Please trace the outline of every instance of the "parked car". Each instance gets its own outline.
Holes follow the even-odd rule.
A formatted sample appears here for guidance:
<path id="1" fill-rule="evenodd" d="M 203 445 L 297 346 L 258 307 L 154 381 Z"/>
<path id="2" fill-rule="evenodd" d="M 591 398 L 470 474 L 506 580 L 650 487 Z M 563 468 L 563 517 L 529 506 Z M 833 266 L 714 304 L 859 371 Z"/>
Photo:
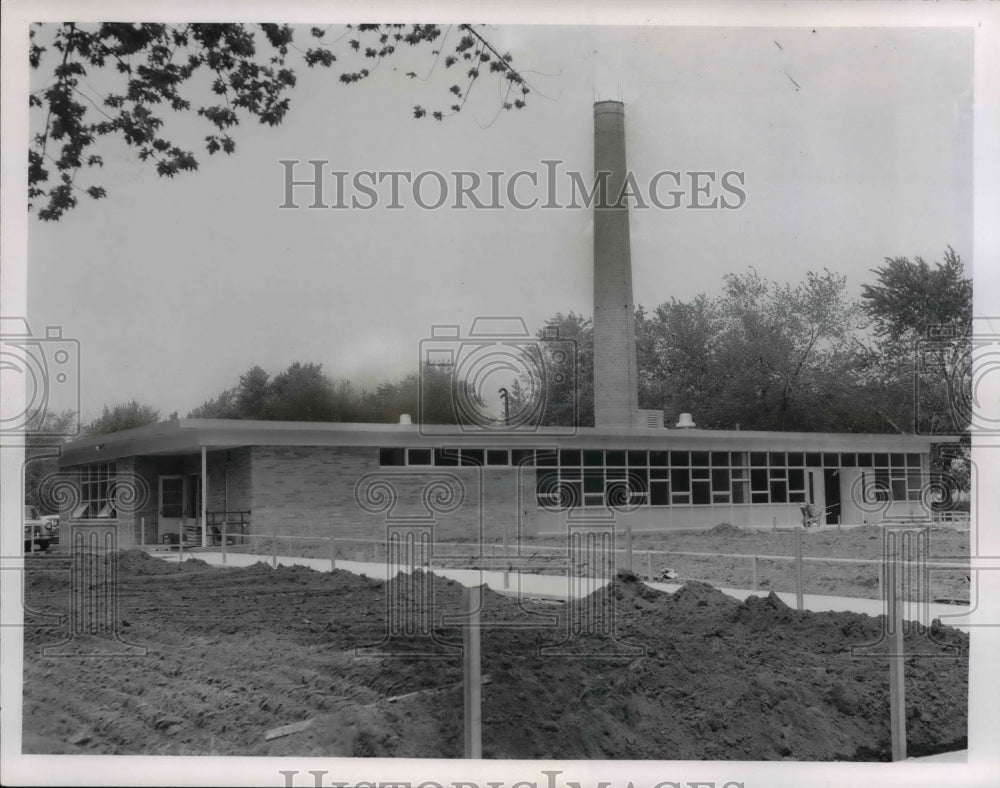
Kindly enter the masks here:
<path id="1" fill-rule="evenodd" d="M 58 543 L 59 519 L 58 515 L 40 515 L 36 507 L 29 505 L 24 506 L 24 549 L 26 553 L 47 551 L 51 544 Z"/>

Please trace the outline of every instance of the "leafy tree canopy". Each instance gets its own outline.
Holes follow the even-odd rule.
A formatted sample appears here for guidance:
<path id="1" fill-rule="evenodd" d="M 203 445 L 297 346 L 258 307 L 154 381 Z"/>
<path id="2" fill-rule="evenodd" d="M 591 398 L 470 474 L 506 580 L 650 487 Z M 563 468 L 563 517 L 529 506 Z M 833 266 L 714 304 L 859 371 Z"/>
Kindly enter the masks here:
<path id="1" fill-rule="evenodd" d="M 39 203 L 38 218 L 55 221 L 77 205 L 79 193 L 98 200 L 108 195 L 101 184 L 78 185 L 81 173 L 104 165 L 94 146 L 99 137 L 112 137 L 137 151 L 139 160 L 153 162 L 159 176 L 170 177 L 199 168 L 199 155 L 186 143 L 175 141 L 165 121 L 178 113 L 194 114 L 208 125 L 203 148 L 210 154 L 235 152 L 234 128 L 249 117 L 269 126 L 279 125 L 290 109 L 296 63 L 330 69 L 344 56 L 350 64 L 341 67 L 338 80 L 346 86 L 364 81 L 385 61 L 396 61 L 405 50 L 424 50 L 432 71 L 439 61 L 456 75 L 440 108 L 412 107 L 413 117 L 443 119 L 461 111 L 478 80 L 492 75 L 502 85 L 498 111 L 523 108 L 531 87 L 513 65 L 510 53 L 500 53 L 478 28 L 467 23 L 443 28 L 433 24 L 361 24 L 328 36 L 332 27 L 313 27 L 307 32 L 282 24 L 155 24 L 123 23 L 81 24 L 69 22 L 58 25 L 36 25 L 31 29 L 30 66 L 49 76 L 44 85 L 29 93 L 29 106 L 36 109 L 39 130 L 29 145 L 29 206 Z M 413 80 L 419 77 L 413 69 L 405 74 Z"/>

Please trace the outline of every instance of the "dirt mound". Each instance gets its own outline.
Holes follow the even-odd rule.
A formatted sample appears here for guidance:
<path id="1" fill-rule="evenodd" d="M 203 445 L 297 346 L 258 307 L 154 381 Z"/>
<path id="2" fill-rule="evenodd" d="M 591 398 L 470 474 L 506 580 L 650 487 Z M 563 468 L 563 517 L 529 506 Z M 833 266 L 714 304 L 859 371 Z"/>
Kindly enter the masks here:
<path id="1" fill-rule="evenodd" d="M 177 564 L 167 562 L 159 558 L 154 557 L 147 553 L 139 550 L 120 550 L 113 557 L 117 564 L 118 576 L 176 574 L 179 570 Z"/>
<path id="2" fill-rule="evenodd" d="M 66 636 L 60 629 L 25 628 L 24 750 L 33 752 L 416 757 L 461 757 L 461 612 L 462 586 L 432 574 L 401 575 L 386 583 L 340 571 L 330 573 L 261 564 L 213 571 L 194 558 L 186 569 L 138 554 L 125 553 L 119 566 L 118 636 L 145 651 L 130 659 L 45 659 L 41 647 Z M 596 594 L 564 605 L 517 599 L 483 589 L 482 599 L 483 743 L 486 758 L 524 758 L 888 760 L 889 754 L 888 666 L 885 658 L 852 656 L 854 646 L 879 642 L 881 619 L 849 613 L 814 614 L 792 610 L 774 595 L 737 602 L 706 583 L 689 582 L 673 594 L 653 590 L 626 572 Z M 965 746 L 968 637 L 940 626 L 934 631 L 935 648 L 956 647 L 952 658 L 916 657 L 906 663 L 909 747 L 915 755 Z M 30 606 L 55 621 L 69 609 L 66 589 L 46 581 L 25 586 Z M 280 726 L 310 721 L 303 731 L 268 740 L 263 733 Z M 409 632 L 392 615 L 409 610 L 421 612 Z M 927 646 L 918 635 L 913 633 L 907 646 Z"/>
<path id="3" fill-rule="evenodd" d="M 745 531 L 742 529 L 729 523 L 720 523 L 707 531 L 707 533 L 716 536 L 725 536 L 736 537 L 745 535 Z"/>

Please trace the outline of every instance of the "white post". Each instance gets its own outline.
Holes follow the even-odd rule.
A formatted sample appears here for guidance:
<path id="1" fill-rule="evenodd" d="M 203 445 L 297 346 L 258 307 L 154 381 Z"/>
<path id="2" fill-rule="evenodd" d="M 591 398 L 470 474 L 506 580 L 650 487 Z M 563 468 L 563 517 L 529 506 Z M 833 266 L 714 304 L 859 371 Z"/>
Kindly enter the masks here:
<path id="1" fill-rule="evenodd" d="M 647 581 L 653 581 L 652 562 L 652 554 L 651 549 L 647 549 Z"/>
<path id="2" fill-rule="evenodd" d="M 804 610 L 803 589 L 803 567 L 802 544 L 802 530 L 796 531 L 795 553 L 796 567 L 796 598 L 797 610 Z"/>
<path id="3" fill-rule="evenodd" d="M 331 533 L 330 542 L 331 540 L 330 556 L 331 572 L 336 571 L 336 540 L 333 534 L 333 524 L 331 521 Z"/>
<path id="4" fill-rule="evenodd" d="M 509 589 L 509 569 L 510 565 L 509 556 L 508 534 L 506 528 L 503 531 L 503 585 L 504 589 Z"/>
<path id="5" fill-rule="evenodd" d="M 758 564 L 758 557 L 755 553 L 752 558 L 752 590 L 757 592 L 759 583 Z"/>
<path id="6" fill-rule="evenodd" d="M 890 656 L 890 715 L 892 754 L 892 761 L 901 761 L 907 758 L 904 667 L 903 599 L 901 594 L 902 574 L 900 548 L 898 542 L 888 571 L 889 613 L 888 620 L 893 628 L 892 646 Z"/>
<path id="7" fill-rule="evenodd" d="M 463 588 L 463 606 L 466 617 L 466 625 L 463 630 L 463 644 L 464 746 L 464 757 L 478 759 L 482 757 L 481 736 L 481 684 L 480 617 L 481 585 L 471 588 Z"/>
<path id="8" fill-rule="evenodd" d="M 207 446 L 201 446 L 201 508 L 202 538 L 202 548 L 208 547 L 207 514 L 208 482 L 207 459 Z"/>

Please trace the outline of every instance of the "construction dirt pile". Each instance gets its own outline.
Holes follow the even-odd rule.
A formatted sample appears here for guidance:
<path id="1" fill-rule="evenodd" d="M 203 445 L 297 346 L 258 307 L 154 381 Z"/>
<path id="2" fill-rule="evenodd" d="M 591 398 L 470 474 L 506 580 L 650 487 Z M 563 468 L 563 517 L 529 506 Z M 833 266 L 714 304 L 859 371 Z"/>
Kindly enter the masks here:
<path id="1" fill-rule="evenodd" d="M 27 571 L 23 735 L 25 753 L 462 757 L 461 585 L 419 573 L 386 583 L 340 571 L 329 573 L 259 564 L 241 569 L 213 569 L 196 560 L 175 566 L 131 552 L 119 554 L 117 595 L 112 604 L 118 639 L 77 637 L 58 647 L 59 657 L 42 656 L 42 649 L 67 640 L 71 574 L 43 561 Z M 516 599 L 482 589 L 482 732 L 485 758 L 888 760 L 890 752 L 888 662 L 880 653 L 881 619 L 850 613 L 797 613 L 772 596 L 737 602 L 703 583 L 689 583 L 674 594 L 661 593 L 622 573 L 611 585 L 571 605 Z M 910 634 L 905 665 L 908 749 L 916 755 L 963 748 L 966 742 L 968 637 L 954 629 Z M 416 634 L 389 636 L 387 600 L 393 601 L 392 620 L 413 621 Z M 79 658 L 78 653 L 123 653 L 127 656 Z M 572 636 L 574 622 L 587 634 Z"/>

